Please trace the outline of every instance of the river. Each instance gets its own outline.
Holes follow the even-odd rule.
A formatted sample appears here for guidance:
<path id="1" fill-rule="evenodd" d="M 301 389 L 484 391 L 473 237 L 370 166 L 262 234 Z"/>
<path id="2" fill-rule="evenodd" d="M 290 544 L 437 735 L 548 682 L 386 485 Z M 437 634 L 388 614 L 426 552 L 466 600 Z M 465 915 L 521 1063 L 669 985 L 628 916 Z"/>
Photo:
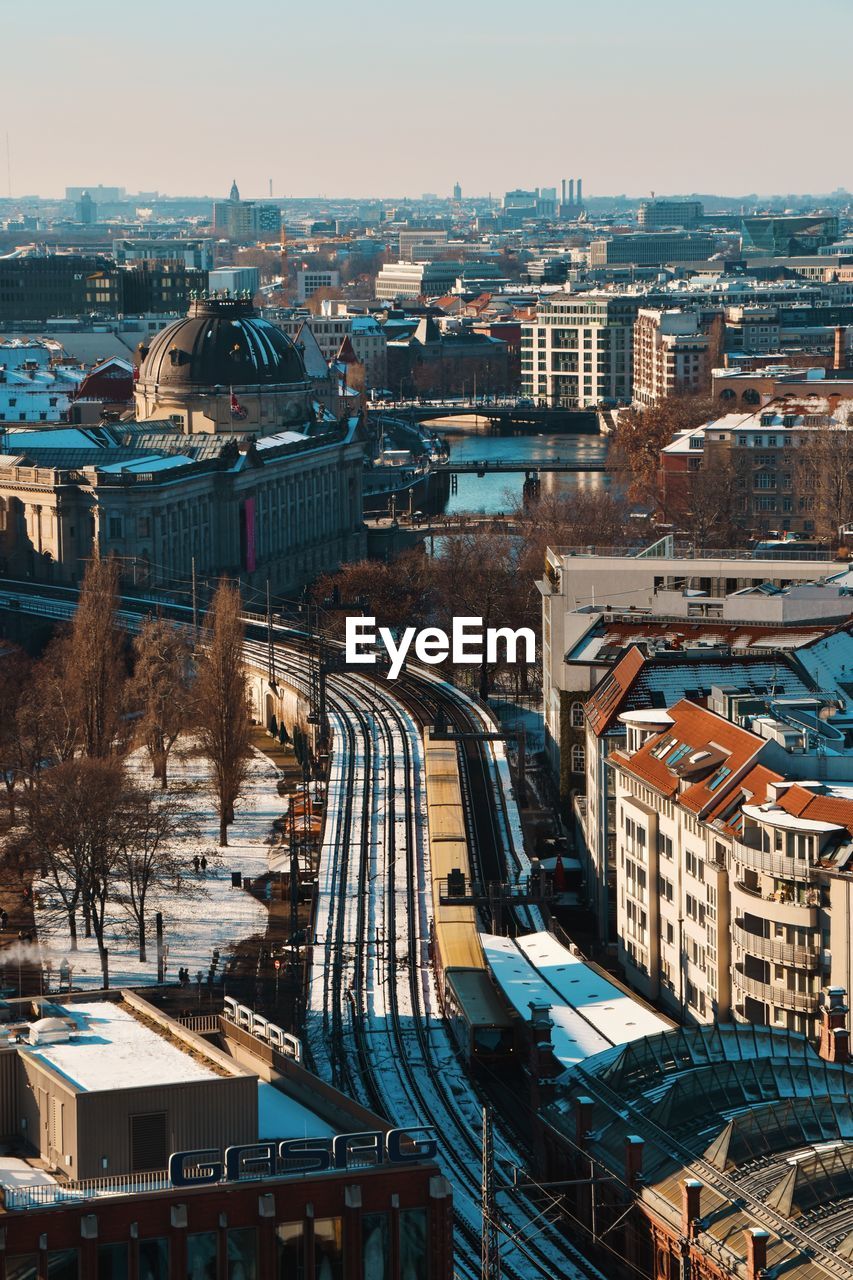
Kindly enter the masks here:
<path id="1" fill-rule="evenodd" d="M 509 459 L 522 461 L 532 469 L 549 461 L 560 460 L 577 465 L 602 463 L 606 458 L 609 445 L 608 438 L 597 435 L 543 434 L 500 437 L 489 434 L 486 422 L 478 432 L 448 417 L 428 425 L 449 440 L 452 461 L 468 461 Z M 500 473 L 479 477 L 472 473 L 457 476 L 457 491 L 449 495 L 446 512 L 496 513 L 509 510 L 518 504 L 522 498 L 523 473 Z M 566 493 L 581 487 L 591 489 L 607 487 L 611 479 L 599 472 L 580 474 L 543 472 L 541 476 L 541 494 Z M 461 423 L 470 424 L 470 419 L 462 419 Z"/>

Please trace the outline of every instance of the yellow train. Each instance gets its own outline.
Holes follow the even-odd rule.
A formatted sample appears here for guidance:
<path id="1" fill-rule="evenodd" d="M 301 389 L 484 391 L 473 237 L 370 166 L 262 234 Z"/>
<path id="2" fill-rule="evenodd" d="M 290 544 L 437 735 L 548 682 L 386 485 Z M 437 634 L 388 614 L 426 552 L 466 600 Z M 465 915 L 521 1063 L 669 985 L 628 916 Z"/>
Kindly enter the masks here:
<path id="1" fill-rule="evenodd" d="M 480 941 L 475 907 L 440 902 L 447 893 L 448 879 L 464 877 L 464 891 L 470 891 L 471 870 L 456 742 L 434 739 L 429 728 L 425 729 L 424 746 L 429 842 L 433 903 L 433 917 L 431 934 L 432 956 L 439 994 L 446 1018 L 462 1053 L 471 1061 L 506 1057 L 512 1052 L 514 1043 L 513 1024 L 493 983 Z"/>

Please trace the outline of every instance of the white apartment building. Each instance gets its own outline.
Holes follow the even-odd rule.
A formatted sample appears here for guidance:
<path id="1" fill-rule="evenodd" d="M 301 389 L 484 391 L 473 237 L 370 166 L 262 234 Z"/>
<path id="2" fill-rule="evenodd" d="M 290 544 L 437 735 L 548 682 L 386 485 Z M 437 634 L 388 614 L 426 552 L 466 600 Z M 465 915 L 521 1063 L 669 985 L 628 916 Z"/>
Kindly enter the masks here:
<path id="1" fill-rule="evenodd" d="M 84 371 L 74 366 L 50 363 L 56 354 L 56 347 L 34 340 L 0 341 L 0 423 L 57 423 L 67 412 L 71 402 L 84 378 Z"/>
<path id="2" fill-rule="evenodd" d="M 699 394 L 708 390 L 710 379 L 709 357 L 710 353 L 710 336 L 700 330 L 700 317 L 696 312 L 673 309 L 642 308 L 638 313 L 633 332 L 633 401 L 639 406 L 654 406 L 672 395 Z"/>
<path id="3" fill-rule="evenodd" d="M 376 297 L 381 300 L 414 299 L 420 297 L 440 297 L 452 290 L 459 273 L 459 263 L 455 261 L 432 261 L 410 262 L 400 261 L 396 263 L 385 263 L 376 277 Z"/>
<path id="4" fill-rule="evenodd" d="M 741 1021 L 788 1028 L 814 1037 L 822 998 L 831 986 L 849 989 L 853 976 L 853 786 L 848 755 L 846 781 L 793 781 L 792 772 L 805 773 L 803 755 L 815 762 L 807 731 L 793 717 L 749 716 L 747 702 L 720 692 L 709 709 L 684 700 L 667 709 L 624 713 L 626 743 L 610 757 L 616 780 L 616 873 L 618 953 L 629 984 L 685 1022 Z"/>
<path id="5" fill-rule="evenodd" d="M 588 293 L 583 295 L 557 294 L 538 302 L 536 320 L 522 324 L 521 349 L 521 376 L 522 394 L 547 407 L 586 408 L 609 402 L 627 402 L 631 399 L 633 328 L 639 305 L 637 298 Z"/>

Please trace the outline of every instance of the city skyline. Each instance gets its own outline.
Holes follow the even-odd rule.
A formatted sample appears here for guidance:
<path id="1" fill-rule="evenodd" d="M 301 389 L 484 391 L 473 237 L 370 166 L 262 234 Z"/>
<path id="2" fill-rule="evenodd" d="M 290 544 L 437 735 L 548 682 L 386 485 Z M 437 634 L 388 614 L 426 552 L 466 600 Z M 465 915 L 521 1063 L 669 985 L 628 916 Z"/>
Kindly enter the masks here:
<path id="1" fill-rule="evenodd" d="M 283 13 L 271 0 L 255 0 L 249 22 L 235 29 L 221 0 L 205 5 L 203 27 L 193 6 L 174 11 L 159 0 L 147 4 L 144 22 L 121 16 L 101 0 L 74 11 L 73 24 L 57 0 L 47 0 L 39 40 L 29 39 L 21 13 L 8 17 L 12 48 L 20 24 L 19 56 L 4 69 L 0 128 L 10 141 L 2 194 L 57 196 L 79 182 L 190 195 L 224 195 L 233 175 L 246 196 L 290 197 L 448 194 L 458 179 L 465 193 L 498 196 L 510 186 L 558 185 L 562 177 L 582 175 L 587 196 L 658 192 L 825 193 L 853 185 L 853 167 L 840 156 L 829 122 L 849 118 L 853 100 L 843 61 L 853 33 L 853 9 L 843 0 L 815 0 L 810 27 L 802 29 L 792 0 L 756 0 L 748 9 L 726 0 L 715 7 L 713 26 L 673 0 L 653 0 L 640 10 L 625 0 L 614 0 L 606 26 L 584 7 L 546 0 L 523 27 L 510 0 L 472 0 L 461 16 L 446 0 L 438 0 L 426 25 L 383 0 L 372 0 L 370 21 L 337 0 L 328 4 L 321 29 L 311 13 Z M 789 92 L 817 64 L 821 75 L 820 124 L 799 93 Z M 775 40 L 788 18 L 798 23 L 796 42 Z"/>

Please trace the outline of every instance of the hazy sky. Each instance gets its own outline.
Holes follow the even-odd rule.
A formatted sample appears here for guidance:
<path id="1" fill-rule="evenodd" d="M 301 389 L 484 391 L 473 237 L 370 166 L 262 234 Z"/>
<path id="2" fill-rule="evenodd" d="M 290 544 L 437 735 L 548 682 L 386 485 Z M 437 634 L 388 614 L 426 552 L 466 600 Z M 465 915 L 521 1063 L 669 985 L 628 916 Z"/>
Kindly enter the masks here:
<path id="1" fill-rule="evenodd" d="M 448 193 L 457 178 L 468 194 L 501 193 L 510 186 L 557 186 L 562 177 L 583 176 L 585 193 L 826 191 L 853 184 L 853 153 L 849 141 L 853 110 L 853 0 L 425 0 L 241 0 L 42 0 L 38 5 L 4 4 L 0 88 L 0 191 L 6 195 L 4 131 L 10 134 L 12 193 L 61 194 L 66 184 L 114 184 L 137 190 L 225 196 L 235 175 L 243 196 L 266 195 L 270 177 L 276 196 Z"/>

